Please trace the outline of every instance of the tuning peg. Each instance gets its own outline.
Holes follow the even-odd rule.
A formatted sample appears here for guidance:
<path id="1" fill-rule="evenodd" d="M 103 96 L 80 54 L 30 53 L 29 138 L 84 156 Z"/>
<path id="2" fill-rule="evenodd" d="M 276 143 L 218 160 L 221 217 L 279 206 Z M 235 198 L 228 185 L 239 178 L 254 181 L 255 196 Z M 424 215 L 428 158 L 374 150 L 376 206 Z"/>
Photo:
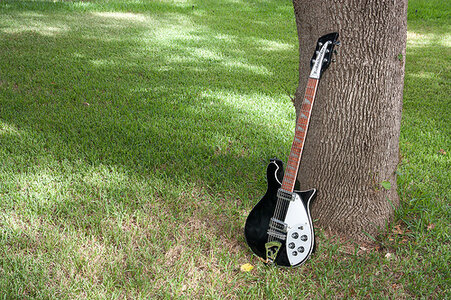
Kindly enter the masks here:
<path id="1" fill-rule="evenodd" d="M 334 44 L 336 46 L 340 46 L 341 44 L 341 42 L 339 41 L 335 41 Z"/>
<path id="2" fill-rule="evenodd" d="M 336 61 L 336 59 L 334 58 L 330 60 L 332 61 L 330 62 L 335 63 Z"/>

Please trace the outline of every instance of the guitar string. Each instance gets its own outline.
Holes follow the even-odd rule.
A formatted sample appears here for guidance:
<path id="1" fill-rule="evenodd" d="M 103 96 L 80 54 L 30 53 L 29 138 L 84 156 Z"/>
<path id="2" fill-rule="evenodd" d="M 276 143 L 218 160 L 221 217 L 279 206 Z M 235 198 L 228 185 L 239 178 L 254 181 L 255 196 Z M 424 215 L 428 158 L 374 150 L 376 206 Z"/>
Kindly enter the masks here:
<path id="1" fill-rule="evenodd" d="M 283 220 L 288 208 L 287 201 L 283 199 L 277 198 L 277 202 L 275 211 L 274 216 L 274 218 L 281 221 Z M 287 190 L 286 187 L 286 180 L 285 176 L 283 182 L 282 190 Z M 292 147 L 291 153 L 296 150 L 295 148 L 295 144 L 293 144 Z M 288 165 L 290 165 L 290 160 L 289 158 Z"/>
<path id="2" fill-rule="evenodd" d="M 288 192 L 294 192 L 294 185 L 296 178 L 296 174 L 298 170 L 303 143 L 299 142 L 299 144 L 295 141 L 301 137 L 303 141 L 305 137 L 305 132 L 304 130 L 304 134 L 299 133 L 298 127 L 302 122 L 301 116 L 299 116 L 296 125 L 295 135 L 291 153 L 296 152 L 296 161 L 294 163 L 295 166 L 293 168 L 293 162 L 292 158 L 288 160 L 287 168 L 290 167 L 291 172 L 287 170 L 290 176 L 287 175 L 287 178 L 291 181 L 285 181 L 284 189 Z M 282 200 L 283 202 L 281 211 L 278 212 L 280 220 L 284 220 L 288 211 L 289 206 L 290 202 L 286 200 Z M 311 83 L 309 79 L 306 89 L 305 97 L 311 97 Z M 310 112 L 306 113 L 309 117 Z M 304 105 L 301 105 L 301 110 Z"/>
<path id="3" fill-rule="evenodd" d="M 304 103 L 301 104 L 301 111 L 307 112 L 307 122 L 307 126 L 309 120 L 317 85 L 317 80 L 312 80 L 308 79 L 304 99 L 310 98 L 310 109 L 307 110 L 302 108 L 307 105 Z M 282 199 L 277 197 L 277 201 L 275 211 L 273 217 L 278 220 L 284 219 L 289 207 L 289 201 Z M 296 174 L 295 174 L 291 180 L 291 184 L 287 183 L 284 175 L 282 183 L 282 189 L 289 192 L 293 192 L 294 182 L 296 179 Z M 300 151 L 298 161 L 296 165 L 299 167 L 300 160 L 300 156 L 302 152 L 303 144 L 305 139 L 306 133 L 306 127 L 301 135 L 302 140 L 299 144 Z M 296 123 L 295 136 L 296 139 L 296 133 L 298 133 L 298 126 L 301 126 L 300 119 L 302 117 L 299 117 Z M 268 241 L 270 242 L 274 240 L 274 236 L 268 235 Z M 293 150 L 297 150 L 294 142 L 290 153 L 290 157 Z M 287 191 L 286 186 L 287 184 L 291 186 Z M 288 164 L 290 161 L 289 157 Z M 297 171 L 296 169 L 294 173 Z"/>
<path id="4" fill-rule="evenodd" d="M 277 203 L 277 207 L 275 213 L 277 219 L 282 220 L 287 211 L 289 206 L 289 202 L 285 200 L 278 199 Z M 305 134 L 299 133 L 298 128 L 301 124 L 300 122 L 300 117 L 296 123 L 295 138 L 305 140 Z M 312 85 L 310 79 L 307 84 L 305 96 L 304 98 L 310 98 L 312 97 L 311 93 Z M 282 189 L 287 191 L 292 192 L 293 183 L 288 182 L 285 179 L 284 185 Z M 292 150 L 290 156 L 294 151 L 298 152 L 300 147 L 301 150 L 303 143 L 299 143 L 300 145 L 293 143 Z M 289 159 L 288 164 L 292 169 L 296 171 L 296 168 L 293 168 L 292 164 L 292 160 Z M 290 181 L 294 183 L 296 175 L 290 173 L 291 177 L 292 177 Z M 303 102 L 301 109 L 305 113 L 310 114 L 306 109 L 302 109 L 305 106 Z M 299 164 L 299 160 L 295 164 L 297 167 Z M 292 187 L 287 189 L 287 185 Z M 298 159 L 300 160 L 300 156 Z M 282 203 L 282 205 L 279 204 Z"/>

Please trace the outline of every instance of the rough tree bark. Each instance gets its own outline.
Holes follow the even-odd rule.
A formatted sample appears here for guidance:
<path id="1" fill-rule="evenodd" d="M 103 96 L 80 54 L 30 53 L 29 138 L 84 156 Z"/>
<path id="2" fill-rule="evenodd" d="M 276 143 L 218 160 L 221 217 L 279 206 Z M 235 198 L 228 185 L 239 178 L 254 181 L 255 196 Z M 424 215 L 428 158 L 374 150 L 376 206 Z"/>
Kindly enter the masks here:
<path id="1" fill-rule="evenodd" d="M 309 62 L 319 36 L 334 31 L 339 32 L 341 44 L 335 61 L 323 75 L 318 88 L 318 93 L 312 113 L 298 177 L 301 187 L 318 187 L 319 194 L 312 206 L 312 217 L 318 220 L 316 225 L 344 237 L 360 242 L 371 242 L 370 236 L 376 236 L 393 214 L 393 207 L 400 203 L 396 190 L 396 177 L 395 172 L 399 158 L 399 138 L 401 117 L 407 25 L 407 0 L 366 1 L 350 0 L 323 1 L 293 0 L 300 47 L 300 77 L 295 99 L 295 105 L 298 112 L 305 90 L 306 82 L 310 71 Z M 388 191 L 379 184 L 385 180 L 392 184 Z"/>

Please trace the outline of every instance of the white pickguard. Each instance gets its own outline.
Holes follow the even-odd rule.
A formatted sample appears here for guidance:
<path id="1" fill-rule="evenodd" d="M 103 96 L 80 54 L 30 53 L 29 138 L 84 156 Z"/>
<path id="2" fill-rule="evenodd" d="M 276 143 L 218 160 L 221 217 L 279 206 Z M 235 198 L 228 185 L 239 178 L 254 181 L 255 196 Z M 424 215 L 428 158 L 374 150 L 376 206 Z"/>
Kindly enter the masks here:
<path id="1" fill-rule="evenodd" d="M 304 205 L 299 195 L 296 193 L 296 199 L 290 202 L 285 219 L 288 231 L 287 233 L 286 248 L 288 259 L 292 266 L 299 264 L 308 258 L 312 252 L 314 243 L 314 233 L 309 210 L 309 204 L 312 197 L 315 193 L 312 193 L 312 195 L 307 202 L 307 209 Z"/>

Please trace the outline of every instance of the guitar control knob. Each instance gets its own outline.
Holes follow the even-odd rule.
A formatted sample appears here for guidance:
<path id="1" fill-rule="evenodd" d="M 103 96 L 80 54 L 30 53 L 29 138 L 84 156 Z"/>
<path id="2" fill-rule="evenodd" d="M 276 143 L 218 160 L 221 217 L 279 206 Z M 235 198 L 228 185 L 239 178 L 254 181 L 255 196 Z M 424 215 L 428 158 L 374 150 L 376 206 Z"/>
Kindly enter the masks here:
<path id="1" fill-rule="evenodd" d="M 299 230 L 303 230 L 304 229 L 303 226 L 299 226 L 298 228 Z"/>
<path id="2" fill-rule="evenodd" d="M 295 244 L 292 242 L 288 244 L 288 246 L 290 249 L 294 249 L 295 248 Z"/>
<path id="3" fill-rule="evenodd" d="M 308 238 L 307 235 L 302 235 L 301 238 L 302 241 L 307 241 Z"/>
<path id="4" fill-rule="evenodd" d="M 292 238 L 297 239 L 299 236 L 300 235 L 296 232 L 295 232 L 293 233 L 292 234 Z"/>
<path id="5" fill-rule="evenodd" d="M 301 246 L 297 248 L 297 251 L 301 253 L 303 253 L 305 251 L 304 247 Z"/>
<path id="6" fill-rule="evenodd" d="M 297 256 L 298 254 L 298 252 L 294 251 L 292 253 L 293 256 Z"/>

